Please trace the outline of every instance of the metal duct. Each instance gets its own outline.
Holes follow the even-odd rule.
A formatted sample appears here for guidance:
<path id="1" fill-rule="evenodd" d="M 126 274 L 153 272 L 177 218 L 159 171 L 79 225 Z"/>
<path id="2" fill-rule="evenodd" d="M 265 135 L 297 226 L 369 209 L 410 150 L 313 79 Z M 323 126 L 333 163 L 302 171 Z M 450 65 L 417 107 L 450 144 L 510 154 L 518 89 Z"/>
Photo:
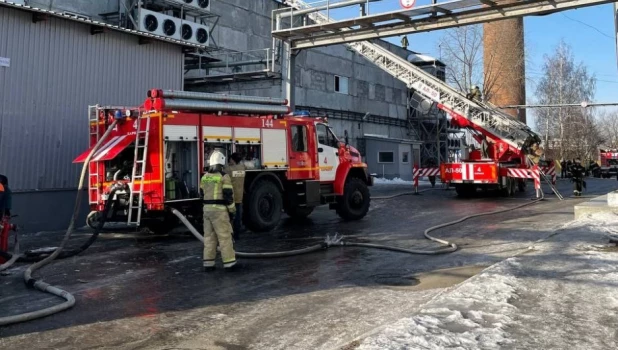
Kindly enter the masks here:
<path id="1" fill-rule="evenodd" d="M 290 112 L 290 108 L 287 106 L 281 106 L 265 105 L 246 103 L 233 103 L 212 101 L 184 99 L 155 99 L 153 108 L 160 110 L 164 109 L 179 110 L 193 110 L 215 112 L 221 111 L 230 112 L 261 114 L 286 114 Z"/>
<path id="2" fill-rule="evenodd" d="M 287 99 L 262 97 L 256 96 L 233 95 L 209 93 L 169 90 L 152 90 L 150 93 L 153 98 L 180 99 L 213 101 L 226 102 L 237 102 L 254 104 L 273 105 L 287 105 L 288 103 Z"/>

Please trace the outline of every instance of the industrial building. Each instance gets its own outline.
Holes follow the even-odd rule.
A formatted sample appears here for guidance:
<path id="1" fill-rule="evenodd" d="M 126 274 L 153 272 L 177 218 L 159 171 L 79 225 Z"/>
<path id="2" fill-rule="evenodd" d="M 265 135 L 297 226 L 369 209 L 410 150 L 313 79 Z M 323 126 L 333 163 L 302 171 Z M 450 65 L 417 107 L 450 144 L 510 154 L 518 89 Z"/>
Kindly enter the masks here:
<path id="1" fill-rule="evenodd" d="M 96 1 L 44 0 L 12 1 L 0 0 L 0 155 L 0 173 L 8 175 L 14 195 L 14 212 L 20 215 L 17 221 L 28 230 L 59 229 L 67 226 L 75 196 L 80 165 L 72 164 L 72 159 L 88 147 L 87 107 L 94 104 L 136 106 L 143 101 L 147 89 L 152 87 L 276 97 L 282 96 L 283 91 L 281 42 L 271 37 L 271 12 L 285 5 L 275 0 L 199 0 Z M 389 177 L 411 178 L 412 166 L 429 157 L 445 157 L 449 143 L 444 115 L 434 110 L 423 110 L 406 85 L 343 45 L 300 51 L 296 57 L 296 109 L 328 116 L 334 130 L 341 138 L 347 130 L 351 144 L 359 148 L 372 173 Z M 444 63 L 378 40 L 377 43 L 444 79 Z M 390 160 L 398 166 L 387 172 L 384 160 Z"/>

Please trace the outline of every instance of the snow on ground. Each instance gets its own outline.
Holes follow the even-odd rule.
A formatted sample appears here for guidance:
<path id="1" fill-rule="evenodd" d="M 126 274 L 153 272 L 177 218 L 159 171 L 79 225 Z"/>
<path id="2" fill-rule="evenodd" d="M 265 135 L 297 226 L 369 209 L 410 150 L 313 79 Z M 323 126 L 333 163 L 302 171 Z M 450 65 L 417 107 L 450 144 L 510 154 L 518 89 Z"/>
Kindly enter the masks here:
<path id="1" fill-rule="evenodd" d="M 618 348 L 618 295 L 618 248 L 608 244 L 607 235 L 618 234 L 618 214 L 594 214 L 584 219 L 568 223 L 557 229 L 557 234 L 542 242 L 532 242 L 533 252 L 508 259 L 489 268 L 459 285 L 443 292 L 421 307 L 419 312 L 392 325 L 387 326 L 362 341 L 359 349 L 367 350 L 388 349 L 499 349 L 506 348 L 531 349 L 535 348 L 552 349 L 601 349 Z"/>
<path id="2" fill-rule="evenodd" d="M 380 178 L 376 177 L 375 179 L 374 177 L 374 184 L 377 185 L 391 185 L 398 184 L 413 185 L 413 181 L 409 181 L 398 178 L 397 177 L 392 179 Z M 423 178 L 419 178 L 419 183 L 430 182 L 427 180 L 423 180 Z"/>
<path id="3" fill-rule="evenodd" d="M 504 327 L 511 323 L 516 309 L 507 301 L 514 296 L 516 280 L 507 272 L 511 269 L 517 268 L 517 263 L 510 258 L 503 264 L 495 265 L 469 280 L 473 283 L 462 283 L 454 289 L 432 300 L 415 316 L 401 320 L 378 335 L 369 338 L 358 348 L 363 350 L 394 349 L 443 349 L 448 348 L 481 349 L 496 348 L 509 342 L 505 336 Z"/>

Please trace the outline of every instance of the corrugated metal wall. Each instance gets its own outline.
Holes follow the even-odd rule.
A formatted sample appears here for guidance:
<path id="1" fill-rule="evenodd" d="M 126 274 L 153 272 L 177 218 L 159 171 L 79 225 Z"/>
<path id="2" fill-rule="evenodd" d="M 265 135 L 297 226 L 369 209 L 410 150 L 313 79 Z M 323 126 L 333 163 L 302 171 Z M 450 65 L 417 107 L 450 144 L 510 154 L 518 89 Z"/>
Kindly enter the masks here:
<path id="1" fill-rule="evenodd" d="M 147 45 L 138 45 L 138 37 L 116 32 L 91 35 L 89 26 L 77 22 L 54 18 L 34 24 L 31 13 L 0 7 L 0 57 L 10 58 L 10 67 L 0 67 L 0 173 L 7 174 L 13 191 L 76 188 L 80 167 L 71 163 L 75 156 L 87 149 L 87 106 L 91 104 L 138 105 L 143 103 L 148 88 L 183 89 L 183 55 L 180 47 L 158 41 Z"/>

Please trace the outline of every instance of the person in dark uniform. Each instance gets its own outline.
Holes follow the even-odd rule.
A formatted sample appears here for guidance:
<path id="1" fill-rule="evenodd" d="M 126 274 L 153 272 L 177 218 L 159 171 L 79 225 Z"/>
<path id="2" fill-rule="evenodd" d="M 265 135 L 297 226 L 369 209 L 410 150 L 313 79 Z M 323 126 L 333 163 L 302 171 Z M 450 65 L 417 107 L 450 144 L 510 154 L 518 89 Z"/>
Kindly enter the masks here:
<path id="1" fill-rule="evenodd" d="M 560 163 L 561 169 L 561 178 L 566 178 L 567 174 L 567 162 L 564 160 L 563 159 Z"/>
<path id="2" fill-rule="evenodd" d="M 574 189 L 573 191 L 575 196 L 581 196 L 582 191 L 585 186 L 584 178 L 585 174 L 585 168 L 581 164 L 580 160 L 576 159 L 571 167 L 572 180 L 574 184 Z"/>

